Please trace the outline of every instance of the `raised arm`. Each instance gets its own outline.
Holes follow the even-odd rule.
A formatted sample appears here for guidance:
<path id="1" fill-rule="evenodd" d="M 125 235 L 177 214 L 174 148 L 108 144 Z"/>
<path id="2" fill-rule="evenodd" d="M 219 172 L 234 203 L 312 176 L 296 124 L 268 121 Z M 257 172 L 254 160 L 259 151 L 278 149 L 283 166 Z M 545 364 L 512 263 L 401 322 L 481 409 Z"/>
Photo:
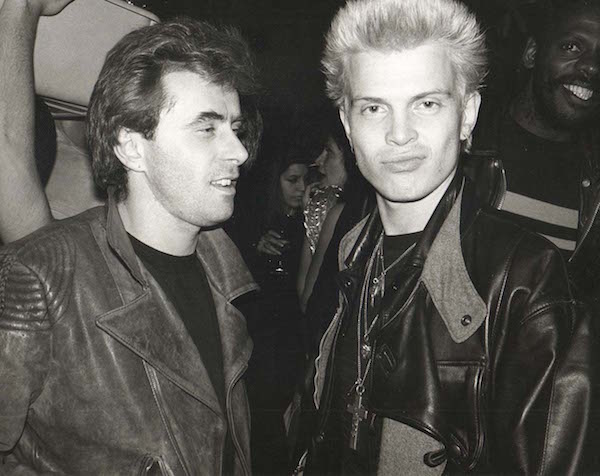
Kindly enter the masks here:
<path id="1" fill-rule="evenodd" d="M 73 0 L 4 0 L 0 13 L 0 105 L 0 186 L 0 241 L 9 242 L 19 238 L 50 222 L 52 218 L 46 197 L 36 170 L 34 151 L 34 102 L 33 49 L 38 20 L 41 15 L 53 15 L 59 12 Z"/>

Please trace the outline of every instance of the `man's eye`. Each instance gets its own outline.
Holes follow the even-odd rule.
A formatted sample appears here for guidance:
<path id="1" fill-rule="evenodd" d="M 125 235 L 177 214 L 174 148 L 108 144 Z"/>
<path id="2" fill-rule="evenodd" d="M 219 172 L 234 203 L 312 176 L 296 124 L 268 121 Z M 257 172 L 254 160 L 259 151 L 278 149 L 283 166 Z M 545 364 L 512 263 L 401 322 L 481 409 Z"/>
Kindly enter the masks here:
<path id="1" fill-rule="evenodd" d="M 435 111 L 439 109 L 440 105 L 437 101 L 429 100 L 424 100 L 417 105 L 417 108 L 421 110 L 430 112 L 431 111 Z"/>
<path id="2" fill-rule="evenodd" d="M 383 108 L 379 105 L 368 105 L 361 110 L 362 113 L 366 115 L 373 115 L 378 114 L 383 112 Z"/>
<path id="3" fill-rule="evenodd" d="M 245 134 L 246 130 L 245 124 L 241 123 L 237 123 L 232 125 L 232 129 L 235 134 L 239 137 L 243 136 Z"/>
<path id="4" fill-rule="evenodd" d="M 247 137 L 247 132 L 246 128 L 242 127 L 241 128 L 235 129 L 234 128 L 234 132 L 238 138 L 239 139 L 243 139 Z"/>
<path id="5" fill-rule="evenodd" d="M 572 53 L 576 53 L 580 52 L 580 49 L 579 45 L 573 42 L 567 42 L 562 45 L 562 49 L 565 51 Z"/>
<path id="6" fill-rule="evenodd" d="M 215 131 L 215 127 L 213 126 L 206 126 L 199 128 L 198 131 L 203 134 L 211 134 Z"/>

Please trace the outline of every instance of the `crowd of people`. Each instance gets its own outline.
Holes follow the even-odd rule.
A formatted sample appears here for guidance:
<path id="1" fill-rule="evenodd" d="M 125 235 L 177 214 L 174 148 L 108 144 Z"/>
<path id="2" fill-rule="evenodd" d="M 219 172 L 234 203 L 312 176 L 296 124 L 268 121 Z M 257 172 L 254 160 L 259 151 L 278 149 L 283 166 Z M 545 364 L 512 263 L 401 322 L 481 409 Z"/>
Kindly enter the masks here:
<path id="1" fill-rule="evenodd" d="M 600 0 L 539 0 L 523 35 L 519 70 L 507 88 L 493 82 L 512 74 L 489 69 L 494 52 L 476 15 L 460 0 L 349 0 L 341 4 L 326 35 L 322 60 L 326 94 L 332 103 L 275 147 L 261 147 L 260 85 L 252 52 L 237 29 L 182 17 L 131 31 L 110 50 L 93 92 L 85 121 L 55 120 L 34 91 L 33 55 L 38 18 L 59 13 L 74 0 L 5 0 L 0 7 L 0 315 L 0 474 L 463 474 L 594 474 L 600 472 L 599 342 L 600 286 Z"/>

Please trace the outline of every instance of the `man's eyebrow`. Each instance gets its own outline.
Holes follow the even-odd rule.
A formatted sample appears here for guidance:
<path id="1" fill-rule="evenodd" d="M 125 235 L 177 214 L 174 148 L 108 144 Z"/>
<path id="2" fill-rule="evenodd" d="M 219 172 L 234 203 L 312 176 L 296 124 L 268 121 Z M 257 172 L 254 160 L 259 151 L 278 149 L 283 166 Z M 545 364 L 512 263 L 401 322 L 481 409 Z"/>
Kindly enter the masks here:
<path id="1" fill-rule="evenodd" d="M 203 111 L 194 117 L 194 118 L 190 123 L 192 126 L 197 124 L 209 121 L 224 121 L 225 117 L 221 114 L 214 111 Z"/>
<path id="2" fill-rule="evenodd" d="M 359 97 L 351 98 L 350 102 L 352 107 L 355 103 L 362 102 L 370 102 L 384 104 L 388 104 L 386 103 L 388 102 L 383 99 L 378 97 L 365 96 L 361 96 Z"/>
<path id="3" fill-rule="evenodd" d="M 419 94 L 414 97 L 418 99 L 432 95 L 445 96 L 449 97 L 453 95 L 453 92 L 449 90 L 443 89 L 435 89 L 433 90 L 424 92 Z"/>
<path id="4" fill-rule="evenodd" d="M 194 117 L 194 119 L 188 125 L 193 126 L 200 124 L 210 121 L 215 121 L 224 122 L 226 119 L 224 115 L 214 111 L 203 111 Z M 231 118 L 232 123 L 244 121 L 243 115 L 239 115 Z"/>

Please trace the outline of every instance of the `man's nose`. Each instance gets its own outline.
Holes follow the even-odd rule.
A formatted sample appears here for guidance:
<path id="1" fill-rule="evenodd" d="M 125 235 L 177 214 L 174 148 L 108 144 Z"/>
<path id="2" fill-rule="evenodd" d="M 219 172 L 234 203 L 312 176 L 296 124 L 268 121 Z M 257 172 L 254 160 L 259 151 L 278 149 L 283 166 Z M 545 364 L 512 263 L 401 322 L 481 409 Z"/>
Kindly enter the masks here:
<path id="1" fill-rule="evenodd" d="M 600 70 L 600 52 L 596 51 L 591 51 L 582 55 L 579 59 L 577 65 L 578 70 L 582 73 L 587 80 L 590 80 L 598 77 Z"/>
<path id="2" fill-rule="evenodd" d="M 386 136 L 386 143 L 393 145 L 404 145 L 416 139 L 418 135 L 413 123 L 410 112 L 402 113 L 394 112 L 390 119 Z"/>
<path id="3" fill-rule="evenodd" d="M 237 162 L 237 165 L 241 165 L 247 160 L 249 156 L 248 152 L 246 148 L 238 136 L 232 129 L 228 134 L 227 141 L 224 153 L 225 158 L 229 160 L 233 160 Z"/>

